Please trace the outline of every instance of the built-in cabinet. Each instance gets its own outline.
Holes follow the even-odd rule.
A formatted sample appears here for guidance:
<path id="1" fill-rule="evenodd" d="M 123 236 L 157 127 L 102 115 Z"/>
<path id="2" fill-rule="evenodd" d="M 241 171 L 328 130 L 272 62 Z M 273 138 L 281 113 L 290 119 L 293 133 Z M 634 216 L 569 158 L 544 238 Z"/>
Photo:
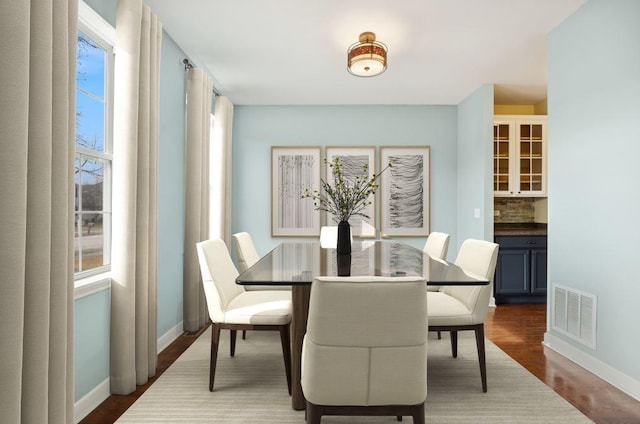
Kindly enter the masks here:
<path id="1" fill-rule="evenodd" d="M 541 303 L 546 301 L 547 285 L 547 236 L 541 235 L 525 236 L 520 235 L 516 236 L 496 236 L 494 241 L 500 245 L 494 282 L 494 291 L 496 304 L 505 303 Z"/>
<path id="2" fill-rule="evenodd" d="M 547 117 L 540 115 L 494 115 L 494 195 L 498 197 L 520 196 L 525 197 L 546 197 L 547 139 Z"/>

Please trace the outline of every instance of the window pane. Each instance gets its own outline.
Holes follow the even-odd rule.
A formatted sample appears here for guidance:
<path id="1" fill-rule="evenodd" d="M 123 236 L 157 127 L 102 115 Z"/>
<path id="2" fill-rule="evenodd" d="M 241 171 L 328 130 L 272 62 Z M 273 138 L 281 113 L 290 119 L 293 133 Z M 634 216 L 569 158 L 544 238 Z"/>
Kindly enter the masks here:
<path id="1" fill-rule="evenodd" d="M 83 213 L 77 214 L 74 249 L 74 272 L 85 271 L 106 265 L 104 253 L 105 245 L 105 235 L 104 228 L 109 225 L 105 220 L 109 219 L 106 214 L 98 213 Z"/>
<path id="2" fill-rule="evenodd" d="M 74 221 L 74 272 L 79 272 L 81 269 L 81 258 L 79 252 L 80 240 L 79 236 L 80 222 L 79 214 L 76 213 Z"/>
<path id="3" fill-rule="evenodd" d="M 104 98 L 105 55 L 105 51 L 95 43 L 87 36 L 81 32 L 78 32 L 77 61 L 77 87 L 100 98 Z"/>
<path id="4" fill-rule="evenodd" d="M 76 115 L 76 152 L 74 164 L 75 201 L 74 224 L 74 270 L 78 279 L 92 274 L 92 270 L 102 272 L 110 263 L 111 217 L 111 176 L 112 162 L 108 154 L 112 152 L 111 123 L 106 119 L 112 109 L 112 94 L 109 88 L 108 77 L 113 70 L 113 51 L 110 41 L 94 34 L 111 33 L 109 28 L 94 27 L 90 23 L 87 32 L 77 32 Z"/>
<path id="5" fill-rule="evenodd" d="M 77 154 L 74 167 L 75 173 L 74 171 L 75 201 L 75 211 L 78 212 L 80 207 L 80 198 L 81 174 L 79 171 L 81 168 L 81 158 Z"/>
<path id="6" fill-rule="evenodd" d="M 92 159 L 80 156 L 79 167 L 78 171 L 81 176 L 81 207 L 83 212 L 92 211 L 103 211 L 103 206 L 104 170 L 105 168 L 102 160 Z"/>
<path id="7" fill-rule="evenodd" d="M 76 146 L 88 149 L 95 150 L 100 152 L 104 152 L 104 106 L 103 102 L 78 91 L 76 98 Z"/>

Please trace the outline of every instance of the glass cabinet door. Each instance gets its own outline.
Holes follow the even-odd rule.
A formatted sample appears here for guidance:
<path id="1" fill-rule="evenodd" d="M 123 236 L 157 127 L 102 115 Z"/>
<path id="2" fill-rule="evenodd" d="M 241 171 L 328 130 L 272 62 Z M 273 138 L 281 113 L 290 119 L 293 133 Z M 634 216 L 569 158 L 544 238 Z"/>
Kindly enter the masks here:
<path id="1" fill-rule="evenodd" d="M 543 133 L 543 124 L 539 123 L 520 123 L 518 126 L 518 172 L 519 176 L 518 187 L 518 194 L 539 193 L 543 191 L 543 144 L 544 140 Z"/>
<path id="2" fill-rule="evenodd" d="M 511 160 L 511 125 L 507 123 L 494 123 L 494 135 L 493 139 L 494 149 L 494 192 L 496 192 L 508 194 L 510 189 Z"/>
<path id="3" fill-rule="evenodd" d="M 526 197 L 546 197 L 546 116 L 526 115 L 495 115 L 494 119 L 493 144 L 493 180 L 494 196 L 503 197 L 519 196 Z"/>

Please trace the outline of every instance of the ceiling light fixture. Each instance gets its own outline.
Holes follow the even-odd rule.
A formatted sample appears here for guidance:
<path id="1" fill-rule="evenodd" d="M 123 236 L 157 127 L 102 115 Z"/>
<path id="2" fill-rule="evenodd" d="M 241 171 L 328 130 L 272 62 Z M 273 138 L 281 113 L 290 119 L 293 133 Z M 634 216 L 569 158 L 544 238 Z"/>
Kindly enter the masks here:
<path id="1" fill-rule="evenodd" d="M 351 45 L 348 49 L 348 69 L 351 74 L 362 77 L 369 77 L 378 75 L 385 71 L 387 67 L 387 47 L 383 43 L 376 41 L 375 33 L 371 32 L 362 32 L 359 37 L 359 41 Z"/>

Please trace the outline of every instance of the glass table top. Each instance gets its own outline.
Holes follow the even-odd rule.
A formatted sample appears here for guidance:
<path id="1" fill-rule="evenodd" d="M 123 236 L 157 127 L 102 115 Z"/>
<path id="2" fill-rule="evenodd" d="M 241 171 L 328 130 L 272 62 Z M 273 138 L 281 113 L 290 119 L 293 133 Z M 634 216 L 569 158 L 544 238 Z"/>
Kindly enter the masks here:
<path id="1" fill-rule="evenodd" d="M 338 276 L 338 267 L 348 269 L 351 276 L 384 276 L 389 277 L 412 276 L 423 276 L 429 285 L 485 285 L 490 283 L 484 278 L 467 273 L 453 263 L 431 258 L 421 250 L 400 242 L 375 240 L 377 241 L 352 241 L 352 254 L 347 257 L 337 255 L 335 249 L 321 248 L 319 242 L 285 242 L 280 244 L 243 273 L 235 281 L 242 285 L 285 285 L 310 284 L 316 276 Z"/>

